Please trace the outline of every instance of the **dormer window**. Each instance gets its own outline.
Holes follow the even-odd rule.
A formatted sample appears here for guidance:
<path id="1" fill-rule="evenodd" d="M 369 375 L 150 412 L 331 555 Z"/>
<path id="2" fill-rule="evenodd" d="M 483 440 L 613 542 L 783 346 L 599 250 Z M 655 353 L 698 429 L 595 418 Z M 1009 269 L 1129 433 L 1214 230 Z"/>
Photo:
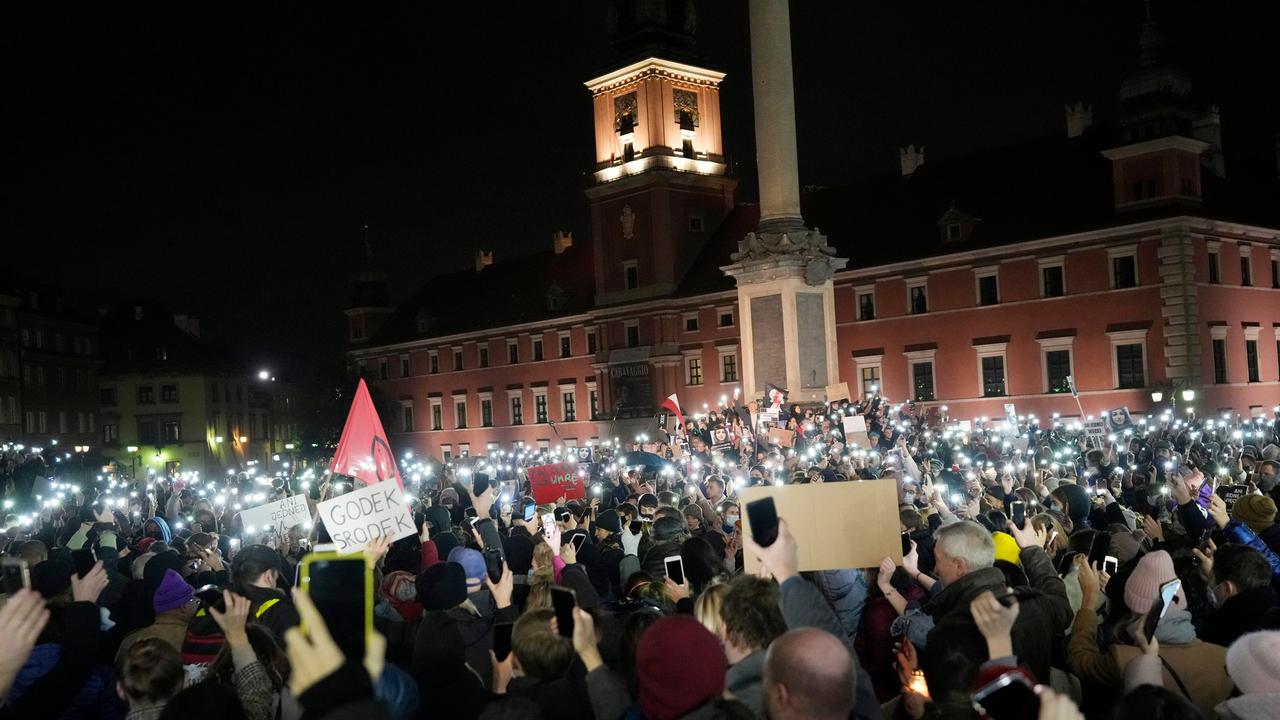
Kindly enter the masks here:
<path id="1" fill-rule="evenodd" d="M 953 203 L 945 213 L 937 220 L 940 236 L 944 243 L 950 243 L 966 241 L 979 219 L 969 216 L 963 212 Z"/>
<path id="2" fill-rule="evenodd" d="M 957 241 L 961 239 L 962 235 L 962 225 L 958 222 L 954 222 L 946 225 L 946 237 L 947 241 Z"/>

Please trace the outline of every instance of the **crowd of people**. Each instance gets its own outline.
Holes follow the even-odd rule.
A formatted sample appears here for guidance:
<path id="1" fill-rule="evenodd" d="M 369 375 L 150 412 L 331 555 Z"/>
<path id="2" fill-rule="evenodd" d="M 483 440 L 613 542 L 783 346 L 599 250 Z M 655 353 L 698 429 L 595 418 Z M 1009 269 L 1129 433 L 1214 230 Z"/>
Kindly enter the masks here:
<path id="1" fill-rule="evenodd" d="M 493 718 L 700 720 L 727 718 L 1118 718 L 1251 720 L 1280 717 L 1280 488 L 1280 443 L 1276 418 L 1155 414 L 1100 436 L 1082 422 L 1016 417 L 961 422 L 877 397 L 810 408 L 780 404 L 722 408 L 693 418 L 666 442 L 610 443 L 582 456 L 583 496 L 537 504 L 524 471 L 554 454 L 532 451 L 445 465 L 413 479 L 415 535 L 364 549 L 375 580 L 374 628 L 361 657 L 346 657 L 307 592 L 296 586 L 299 562 L 328 539 L 320 522 L 276 529 L 245 528 L 236 511 L 296 493 L 315 502 L 358 486 L 347 477 L 190 479 L 108 478 L 72 485 L 39 478 L 4 484 L 5 507 L 32 502 L 33 486 L 58 488 L 56 503 L 41 494 L 31 515 L 6 517 L 0 635 L 0 718 L 249 718 Z M 810 519 L 782 516 L 775 541 L 761 546 L 743 526 L 742 487 L 844 482 L 895 483 L 904 553 L 872 567 L 801 571 L 794 528 Z M 571 615 L 556 612 L 564 588 L 575 598 Z M 474 524 L 486 518 L 499 530 L 487 538 Z M 754 557 L 762 572 L 744 572 L 744 557 Z M 843 420 L 861 416 L 856 437 Z M 670 576 L 674 556 L 684 577 Z"/>

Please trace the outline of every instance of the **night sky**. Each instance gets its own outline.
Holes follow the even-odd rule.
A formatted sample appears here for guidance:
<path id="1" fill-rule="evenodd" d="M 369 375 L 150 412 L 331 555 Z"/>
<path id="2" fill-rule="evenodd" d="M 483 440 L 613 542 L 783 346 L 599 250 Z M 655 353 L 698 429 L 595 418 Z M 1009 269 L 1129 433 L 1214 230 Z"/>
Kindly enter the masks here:
<path id="1" fill-rule="evenodd" d="M 476 248 L 495 249 L 500 259 L 544 248 L 556 228 L 589 239 L 583 180 L 592 160 L 591 107 L 583 82 L 611 66 L 605 2 L 500 3 L 435 3 L 316 5 L 144 3 L 8 3 L 0 13 L 0 40 L 8 73 L 2 93 L 8 134 L 0 208 L 6 257 L 24 272 L 69 287 L 88 309 L 140 295 L 202 318 L 206 336 L 231 347 L 248 363 L 290 368 L 341 362 L 347 275 L 361 260 L 363 222 L 399 300 L 435 274 L 469 266 Z M 802 183 L 836 185 L 869 174 L 897 171 L 897 146 L 923 142 L 929 158 L 949 157 L 1063 132 L 1063 105 L 1079 99 L 1092 103 L 1100 122 L 1113 116 L 1115 88 L 1135 60 L 1143 3 L 1116 0 L 970 3 L 837 3 L 792 1 Z M 1255 150 L 1280 128 L 1275 82 L 1275 10 L 1262 3 L 1156 2 L 1152 7 L 1176 63 L 1196 81 L 1197 95 L 1221 104 L 1229 153 Z M 722 97 L 726 145 L 743 180 L 740 200 L 754 199 L 754 175 L 746 2 L 699 2 L 698 41 L 708 65 L 727 71 Z"/>

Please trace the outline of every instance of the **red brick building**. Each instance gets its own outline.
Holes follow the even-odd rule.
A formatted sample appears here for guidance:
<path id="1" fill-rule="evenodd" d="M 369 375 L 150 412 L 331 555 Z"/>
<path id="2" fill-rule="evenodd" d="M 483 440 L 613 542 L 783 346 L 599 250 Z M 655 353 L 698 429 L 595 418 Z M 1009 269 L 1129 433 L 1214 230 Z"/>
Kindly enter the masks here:
<path id="1" fill-rule="evenodd" d="M 1024 413 L 1079 415 L 1065 378 L 1072 375 L 1086 414 L 1125 404 L 1138 414 L 1192 390 L 1199 411 L 1261 412 L 1280 402 L 1280 236 L 1276 179 L 1234 174 L 1226 164 L 1216 110 L 1192 104 L 1189 80 L 1161 62 L 1153 24 L 1144 25 L 1139 64 L 1120 86 L 1120 114 L 1110 125 L 1093 125 L 1090 108 L 1067 107 L 1065 132 L 1058 136 L 946 162 L 925 162 L 923 149 L 903 148 L 901 174 L 807 192 L 801 200 L 805 222 L 821 230 L 849 265 L 834 276 L 838 374 L 856 397 L 878 385 L 888 397 L 948 406 L 951 417 L 999 416 L 1008 401 Z M 415 297 L 392 309 L 385 295 L 385 280 L 372 264 L 355 277 L 349 320 L 352 364 L 368 378 L 398 447 L 440 457 L 484 453 L 495 446 L 577 444 L 652 428 L 654 407 L 672 392 L 691 413 L 741 388 L 742 353 L 735 282 L 722 271 L 742 237 L 757 226 L 757 207 L 738 203 L 721 142 L 720 73 L 654 55 L 587 82 L 595 113 L 596 166 L 587 192 L 592 222 L 590 240 L 557 233 L 543 254 L 509 259 L 478 252 L 475 269 L 431 280 Z"/>

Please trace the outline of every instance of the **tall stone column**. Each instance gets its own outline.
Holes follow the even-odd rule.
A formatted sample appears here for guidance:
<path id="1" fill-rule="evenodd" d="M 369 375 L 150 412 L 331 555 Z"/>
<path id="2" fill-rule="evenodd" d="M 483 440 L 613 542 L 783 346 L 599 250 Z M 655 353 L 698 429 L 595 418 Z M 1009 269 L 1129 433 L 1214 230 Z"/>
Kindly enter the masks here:
<path id="1" fill-rule="evenodd" d="M 817 402 L 825 399 L 823 388 L 838 381 L 834 293 L 831 276 L 846 265 L 847 259 L 837 257 L 820 232 L 805 227 L 800 210 L 788 0 L 749 0 L 754 105 L 761 214 L 758 230 L 747 234 L 723 271 L 736 278 L 741 332 L 744 394 L 749 398 L 760 396 L 768 383 L 789 389 L 792 401 Z"/>

